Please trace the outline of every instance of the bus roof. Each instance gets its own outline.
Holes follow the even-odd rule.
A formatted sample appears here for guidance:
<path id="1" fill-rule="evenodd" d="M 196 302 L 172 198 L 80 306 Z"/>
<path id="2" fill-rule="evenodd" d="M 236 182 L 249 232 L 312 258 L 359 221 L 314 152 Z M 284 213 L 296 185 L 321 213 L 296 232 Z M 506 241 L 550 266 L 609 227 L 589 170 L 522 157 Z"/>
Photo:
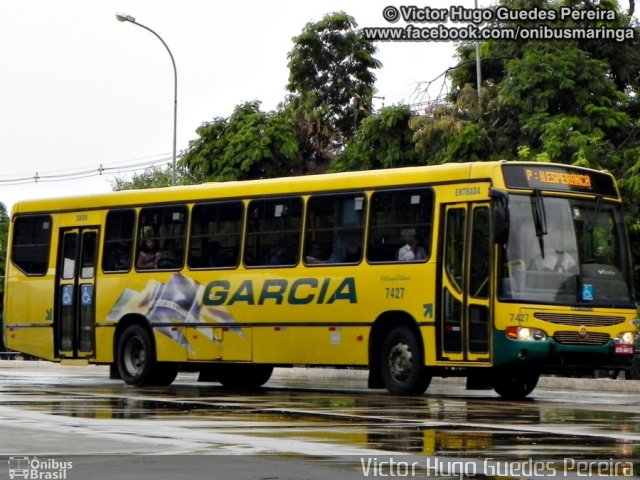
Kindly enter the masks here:
<path id="1" fill-rule="evenodd" d="M 492 180 L 497 188 L 505 188 L 502 171 L 502 165 L 542 166 L 564 168 L 576 168 L 565 165 L 531 162 L 509 162 L 502 160 L 496 161 L 461 163 L 451 163 L 436 165 L 309 175 L 253 180 L 218 182 L 210 182 L 194 185 L 120 191 L 88 195 L 68 196 L 44 199 L 35 199 L 19 201 L 13 206 L 12 215 L 24 213 L 56 211 L 73 211 L 154 204 L 251 197 L 266 195 L 285 195 L 295 193 L 319 192 L 380 187 L 388 185 L 409 185 L 413 184 L 459 182 L 470 180 Z M 595 172 L 594 170 L 580 169 L 586 172 Z"/>

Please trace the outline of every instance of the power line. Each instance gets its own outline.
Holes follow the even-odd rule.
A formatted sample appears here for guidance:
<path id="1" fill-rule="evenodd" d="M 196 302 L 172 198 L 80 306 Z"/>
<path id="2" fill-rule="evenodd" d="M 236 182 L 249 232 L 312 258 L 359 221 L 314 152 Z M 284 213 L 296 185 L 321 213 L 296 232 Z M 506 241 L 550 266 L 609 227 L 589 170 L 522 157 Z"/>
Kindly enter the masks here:
<path id="1" fill-rule="evenodd" d="M 131 160 L 125 162 L 115 162 L 112 164 L 100 164 L 96 167 L 91 168 L 87 167 L 83 167 L 76 169 L 59 170 L 19 174 L 14 176 L 4 176 L 0 175 L 0 185 L 8 186 L 34 183 L 57 182 L 76 180 L 111 174 L 119 174 L 135 172 L 141 169 L 146 169 L 161 164 L 169 162 L 172 158 L 171 154 L 166 153 L 158 155 Z"/>
<path id="2" fill-rule="evenodd" d="M 441 105 L 449 101 L 448 97 L 451 89 L 451 82 L 448 76 L 450 72 L 464 65 L 467 62 L 463 62 L 455 66 L 448 68 L 431 80 L 427 81 L 417 81 L 413 83 L 413 89 L 408 95 L 408 99 L 399 103 L 408 106 L 414 115 L 420 115 L 436 106 Z M 392 95 L 387 92 L 377 92 L 376 99 L 385 99 Z M 438 89 L 434 96 L 434 89 Z M 380 108 L 384 108 L 384 104 Z"/>

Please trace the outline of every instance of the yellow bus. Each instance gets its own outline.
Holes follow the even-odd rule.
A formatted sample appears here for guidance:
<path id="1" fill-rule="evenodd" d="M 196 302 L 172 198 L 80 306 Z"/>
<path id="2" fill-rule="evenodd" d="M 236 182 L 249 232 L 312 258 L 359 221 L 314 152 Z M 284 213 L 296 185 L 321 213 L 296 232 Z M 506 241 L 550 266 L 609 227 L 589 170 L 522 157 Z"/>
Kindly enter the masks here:
<path id="1" fill-rule="evenodd" d="M 534 389 L 542 372 L 591 372 L 597 369 L 627 369 L 632 361 L 638 322 L 632 290 L 632 270 L 619 193 L 611 174 L 563 165 L 500 161 L 380 170 L 118 192 L 89 196 L 19 202 L 12 209 L 6 270 L 4 334 L 8 348 L 54 362 L 111 365 L 113 373 L 132 385 L 168 385 L 180 370 L 200 371 L 201 378 L 231 387 L 259 387 L 269 380 L 273 368 L 296 365 L 368 368 L 370 387 L 406 395 L 424 393 L 433 376 L 467 376 L 470 387 L 492 387 L 505 398 L 523 398 Z"/>

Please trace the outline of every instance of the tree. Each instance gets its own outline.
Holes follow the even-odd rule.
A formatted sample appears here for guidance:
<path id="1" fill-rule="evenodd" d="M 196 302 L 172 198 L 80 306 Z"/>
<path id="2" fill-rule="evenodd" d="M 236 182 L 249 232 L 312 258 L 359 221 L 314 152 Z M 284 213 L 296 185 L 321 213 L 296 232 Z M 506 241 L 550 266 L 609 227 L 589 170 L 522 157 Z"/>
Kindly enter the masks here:
<path id="1" fill-rule="evenodd" d="M 196 131 L 198 137 L 190 142 L 189 147 L 178 162 L 178 178 L 180 184 L 249 179 L 320 172 L 326 170 L 336 153 L 342 151 L 344 143 L 353 135 L 361 121 L 371 114 L 375 77 L 371 70 L 379 67 L 380 63 L 372 56 L 377 49 L 356 29 L 356 20 L 342 12 L 327 15 L 319 22 L 307 24 L 302 33 L 293 39 L 294 47 L 288 56 L 290 75 L 287 87 L 291 93 L 277 111 L 263 112 L 257 100 L 239 104 L 228 118 L 216 117 L 212 121 L 203 123 Z M 129 180 L 118 178 L 113 184 L 113 190 L 169 186 L 169 170 L 155 167 Z"/>
<path id="2" fill-rule="evenodd" d="M 299 151 L 297 135 L 292 123 L 283 112 L 261 112 L 259 101 L 252 101 L 237 106 L 229 118 L 217 118 L 200 126 L 197 130 L 199 138 L 190 142 L 189 148 L 180 159 L 181 168 L 195 180 L 204 181 L 219 181 L 251 179 L 290 175 L 298 172 L 298 155 Z"/>
<path id="3" fill-rule="evenodd" d="M 451 72 L 452 88 L 448 113 L 440 117 L 428 111 L 418 126 L 418 149 L 428 149 L 429 130 L 444 119 L 459 126 L 442 140 L 452 150 L 449 138 L 453 139 L 472 122 L 483 133 L 467 152 L 461 151 L 464 160 L 473 158 L 474 153 L 489 145 L 493 156 L 512 158 L 519 156 L 602 167 L 598 162 L 626 138 L 633 123 L 630 111 L 637 108 L 638 67 L 640 63 L 637 40 L 621 42 L 610 40 L 597 41 L 585 39 L 569 41 L 489 41 L 482 44 L 482 78 L 481 105 L 477 104 L 475 64 L 475 44 L 461 44 L 458 49 L 460 65 Z M 568 19 L 553 22 L 553 26 L 585 31 L 597 27 L 611 29 L 630 29 L 630 19 L 618 11 L 615 20 L 598 22 Z M 549 0 L 504 0 L 500 3 L 511 8 L 550 10 L 562 6 Z M 566 0 L 560 3 L 577 11 L 595 9 L 590 1 Z M 527 27 L 524 22 L 497 21 L 492 27 Z M 604 0 L 598 5 L 600 10 L 617 11 L 617 4 L 610 0 Z M 475 93 L 469 102 L 469 92 Z"/>
<path id="4" fill-rule="evenodd" d="M 491 128 L 481 121 L 482 106 L 478 102 L 476 91 L 469 85 L 464 85 L 454 103 L 450 104 L 435 104 L 428 108 L 425 115 L 412 118 L 410 124 L 415 131 L 414 137 L 416 150 L 425 164 L 439 164 L 449 162 L 487 160 L 494 157 L 494 148 L 495 138 L 490 134 Z"/>
<path id="5" fill-rule="evenodd" d="M 327 14 L 321 21 L 307 24 L 300 35 L 293 38 L 294 48 L 288 53 L 290 74 L 287 88 L 292 94 L 287 102 L 301 136 L 303 155 L 311 156 L 320 166 L 329 161 L 342 147 L 347 139 L 352 137 L 361 121 L 371 114 L 375 77 L 373 70 L 382 66 L 373 56 L 377 50 L 372 42 L 364 38 L 361 32 L 356 30 L 357 25 L 354 18 L 343 12 Z"/>
<path id="6" fill-rule="evenodd" d="M 111 184 L 113 190 L 115 191 L 137 189 L 144 189 L 160 187 L 166 187 L 172 185 L 172 166 L 168 165 L 164 169 L 160 167 L 150 167 L 145 169 L 143 173 L 139 174 L 134 174 L 130 181 L 123 177 L 116 177 Z"/>
<path id="7" fill-rule="evenodd" d="M 364 119 L 360 124 L 353 137 L 348 141 L 345 149 L 333 163 L 331 169 L 337 171 L 343 171 L 388 168 L 415 165 L 419 163 L 419 157 L 416 151 L 413 139 L 413 132 L 408 125 L 413 115 L 408 105 L 397 105 L 399 106 L 386 107 Z"/>

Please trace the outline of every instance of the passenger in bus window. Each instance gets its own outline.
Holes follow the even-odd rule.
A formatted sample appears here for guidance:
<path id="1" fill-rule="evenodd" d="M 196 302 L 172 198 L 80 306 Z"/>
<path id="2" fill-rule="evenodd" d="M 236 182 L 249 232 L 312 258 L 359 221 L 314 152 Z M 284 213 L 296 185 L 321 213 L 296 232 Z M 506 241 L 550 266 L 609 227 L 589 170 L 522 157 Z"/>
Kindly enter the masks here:
<path id="1" fill-rule="evenodd" d="M 170 238 L 165 240 L 164 241 L 162 247 L 155 255 L 155 267 L 161 269 L 173 269 L 179 267 L 179 256 L 176 241 Z"/>
<path id="2" fill-rule="evenodd" d="M 405 245 L 400 248 L 398 252 L 398 261 L 413 261 L 422 260 L 426 259 L 426 252 L 423 247 L 419 246 L 418 242 L 416 238 L 412 238 L 407 241 Z"/>
<path id="3" fill-rule="evenodd" d="M 531 264 L 531 270 L 547 271 L 565 273 L 577 273 L 577 264 L 572 255 L 564 251 L 556 250 L 547 250 L 544 255 L 540 254 L 534 258 Z"/>
<path id="4" fill-rule="evenodd" d="M 129 269 L 130 263 L 130 244 L 124 241 L 117 241 L 108 246 L 108 250 L 107 259 L 105 263 L 106 269 L 108 271 L 123 271 Z"/>
<path id="5" fill-rule="evenodd" d="M 308 264 L 321 264 L 326 262 L 322 258 L 323 255 L 322 248 L 319 243 L 314 243 L 309 253 L 305 258 L 305 262 Z"/>
<path id="6" fill-rule="evenodd" d="M 288 265 L 294 263 L 289 253 L 291 249 L 286 245 L 282 244 L 275 248 L 272 252 L 269 259 L 269 265 L 277 266 L 278 265 Z"/>
<path id="7" fill-rule="evenodd" d="M 334 236 L 331 256 L 327 259 L 327 263 L 343 263 L 347 255 L 348 250 L 348 246 L 340 232 L 337 232 Z"/>
<path id="8" fill-rule="evenodd" d="M 136 269 L 152 269 L 156 268 L 157 243 L 155 239 L 146 239 L 141 246 L 138 255 L 136 262 Z"/>
<path id="9" fill-rule="evenodd" d="M 334 234 L 331 253 L 325 261 L 323 258 L 322 248 L 319 244 L 314 244 L 310 253 L 310 254 L 305 257 L 305 262 L 308 264 L 320 264 L 343 263 L 345 262 L 349 248 L 340 232 Z"/>

